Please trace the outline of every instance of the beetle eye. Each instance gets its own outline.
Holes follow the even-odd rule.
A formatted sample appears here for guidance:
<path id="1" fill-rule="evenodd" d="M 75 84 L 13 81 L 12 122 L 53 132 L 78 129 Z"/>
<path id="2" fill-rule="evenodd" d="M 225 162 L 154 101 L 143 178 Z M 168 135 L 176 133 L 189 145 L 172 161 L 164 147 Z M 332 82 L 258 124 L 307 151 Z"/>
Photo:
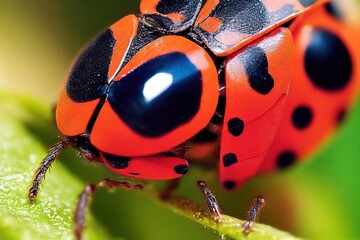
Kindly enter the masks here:
<path id="1" fill-rule="evenodd" d="M 108 73 L 114 46 L 116 42 L 110 29 L 108 29 L 100 35 L 80 54 L 73 67 L 69 75 L 69 78 L 66 87 L 67 94 L 74 102 L 86 102 L 98 98 L 106 92 L 106 88 L 108 77 Z"/>
<path id="2" fill-rule="evenodd" d="M 122 120 L 136 132 L 144 136 L 155 137 L 163 135 L 192 119 L 199 109 L 202 92 L 202 77 L 200 72 L 197 68 L 188 58 L 185 54 L 178 52 L 174 52 L 165 54 L 148 61 L 126 75 L 118 81 L 112 82 L 109 93 L 109 101 L 113 109 Z"/>

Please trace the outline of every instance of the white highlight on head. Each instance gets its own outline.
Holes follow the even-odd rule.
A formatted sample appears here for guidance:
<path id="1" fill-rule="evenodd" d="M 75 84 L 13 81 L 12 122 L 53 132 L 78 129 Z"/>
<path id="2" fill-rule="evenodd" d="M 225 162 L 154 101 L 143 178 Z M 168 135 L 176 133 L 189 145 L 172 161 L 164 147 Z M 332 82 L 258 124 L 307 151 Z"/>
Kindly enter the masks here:
<path id="1" fill-rule="evenodd" d="M 173 77 L 170 73 L 160 72 L 151 77 L 145 84 L 143 90 L 143 97 L 144 95 L 146 101 L 149 102 L 151 101 L 160 95 L 165 91 L 172 85 L 173 81 Z"/>

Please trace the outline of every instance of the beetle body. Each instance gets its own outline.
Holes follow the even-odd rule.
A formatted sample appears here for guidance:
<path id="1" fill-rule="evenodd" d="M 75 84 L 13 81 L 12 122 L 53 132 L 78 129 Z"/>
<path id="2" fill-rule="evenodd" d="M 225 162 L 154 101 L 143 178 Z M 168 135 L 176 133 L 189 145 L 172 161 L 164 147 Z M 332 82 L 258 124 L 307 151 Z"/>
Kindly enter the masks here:
<path id="1" fill-rule="evenodd" d="M 271 1 L 264 0 L 236 1 L 194 0 L 190 1 L 142 0 L 140 8 L 142 14 L 126 16 L 101 33 L 77 58 L 61 91 L 56 111 L 56 119 L 59 130 L 88 159 L 102 162 L 113 171 L 127 177 L 146 179 L 168 179 L 177 178 L 188 172 L 188 159 L 201 159 L 214 152 L 218 152 L 220 180 L 226 189 L 234 189 L 259 171 L 267 171 L 287 166 L 313 151 L 331 133 L 353 101 L 359 85 L 359 54 L 353 38 L 359 39 L 358 30 L 344 23 L 335 13 L 335 6 L 333 2 L 293 0 Z"/>

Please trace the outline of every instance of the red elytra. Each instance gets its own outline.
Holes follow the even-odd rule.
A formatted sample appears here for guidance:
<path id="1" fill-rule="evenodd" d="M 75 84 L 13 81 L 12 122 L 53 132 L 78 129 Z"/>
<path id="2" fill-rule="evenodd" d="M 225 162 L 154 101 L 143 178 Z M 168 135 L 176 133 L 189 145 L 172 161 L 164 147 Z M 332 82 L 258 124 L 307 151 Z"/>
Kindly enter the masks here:
<path id="1" fill-rule="evenodd" d="M 67 136 L 75 136 L 85 132 L 88 123 L 95 109 L 99 102 L 99 98 L 82 103 L 72 101 L 66 92 L 66 81 L 61 91 L 56 110 L 56 122 L 61 133 Z M 138 20 L 135 15 L 130 15 L 123 18 L 111 26 L 110 28 L 116 39 L 118 44 L 114 46 L 113 52 L 109 66 L 109 69 L 106 77 L 110 80 L 115 73 L 122 60 L 122 57 L 126 52 L 131 42 L 132 38 L 136 35 L 138 23 Z M 76 119 L 76 121 L 72 121 L 71 119 Z M 70 120 L 72 124 L 68 124 Z"/>
<path id="2" fill-rule="evenodd" d="M 359 87 L 359 51 L 355 44 L 360 40 L 359 29 L 344 22 L 337 13 L 335 3 L 328 1 L 300 1 L 294 0 L 270 1 L 264 0 L 240 1 L 186 1 L 173 3 L 157 0 L 143 0 L 140 7 L 141 14 L 124 17 L 99 35 L 78 57 L 61 92 L 56 112 L 58 130 L 88 159 L 101 161 L 114 172 L 128 177 L 146 179 L 165 179 L 178 178 L 187 172 L 188 160 L 201 161 L 218 152 L 220 181 L 226 189 L 233 189 L 240 186 L 260 170 L 267 171 L 288 166 L 315 150 L 335 129 L 346 110 L 351 106 Z"/>
<path id="3" fill-rule="evenodd" d="M 164 36 L 155 40 L 150 44 L 142 48 L 117 75 L 113 81 L 122 81 L 122 77 L 125 76 L 143 63 L 162 55 L 175 52 L 180 52 L 194 64 L 202 77 L 201 82 L 202 82 L 201 95 L 199 106 L 195 114 L 185 123 L 160 136 L 154 137 L 147 137 L 140 134 L 127 126 L 114 111 L 109 102 L 105 102 L 95 122 L 90 139 L 93 144 L 102 151 L 116 155 L 123 156 L 143 156 L 161 153 L 172 148 L 182 142 L 186 141 L 189 137 L 194 135 L 206 126 L 214 113 L 217 104 L 219 84 L 216 76 L 217 72 L 215 66 L 210 57 L 205 50 L 187 39 L 179 36 Z M 172 111 L 178 111 L 178 109 L 166 109 L 165 114 L 173 114 Z M 167 118 L 167 115 L 161 115 L 160 118 Z M 109 141 L 109 139 L 114 139 L 114 141 Z M 180 65 L 179 68 L 184 67 Z M 183 99 L 176 99 L 180 101 Z M 196 104 L 195 102 L 189 104 Z M 123 148 L 118 146 L 124 146 Z M 111 122 L 111 124 L 106 123 Z"/>
<path id="4" fill-rule="evenodd" d="M 291 83 L 289 95 L 279 128 L 273 144 L 262 165 L 260 170 L 266 172 L 271 171 L 279 166 L 285 167 L 297 160 L 301 161 L 319 147 L 326 138 L 330 136 L 343 119 L 347 111 L 349 111 L 359 89 L 359 79 L 360 49 L 356 46 L 359 39 L 359 26 L 346 25 L 336 14 L 335 5 L 328 4 L 323 7 L 319 6 L 313 11 L 309 11 L 294 22 L 290 27 L 293 34 L 295 48 L 294 73 L 295 78 Z M 317 47 L 319 56 L 327 59 L 323 65 L 319 64 L 319 68 L 323 68 L 327 71 L 324 73 L 313 71 L 309 74 L 311 64 L 304 64 L 304 60 L 311 58 L 313 54 L 308 50 L 309 46 L 313 48 Z M 323 49 L 319 48 L 314 43 L 322 38 L 329 40 L 321 45 Z M 293 124 L 299 116 L 303 119 L 303 123 Z"/>

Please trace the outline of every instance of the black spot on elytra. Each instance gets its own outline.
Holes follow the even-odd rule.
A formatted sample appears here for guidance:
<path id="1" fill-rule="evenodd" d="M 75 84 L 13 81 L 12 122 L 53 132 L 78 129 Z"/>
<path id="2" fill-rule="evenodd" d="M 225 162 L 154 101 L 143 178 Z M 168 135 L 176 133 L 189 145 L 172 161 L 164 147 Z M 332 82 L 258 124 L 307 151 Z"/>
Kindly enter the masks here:
<path id="1" fill-rule="evenodd" d="M 233 181 L 227 181 L 223 182 L 223 184 L 224 188 L 228 190 L 232 190 L 236 187 L 236 183 Z"/>
<path id="2" fill-rule="evenodd" d="M 135 172 L 131 172 L 128 174 L 136 176 L 140 175 L 140 174 Z"/>
<path id="3" fill-rule="evenodd" d="M 113 48 L 116 42 L 110 29 L 107 29 L 94 40 L 79 56 L 72 68 L 70 72 L 66 86 L 66 92 L 71 99 L 76 102 L 87 102 L 98 98 L 105 94 L 106 92 L 108 76 L 108 72 L 113 52 Z"/>
<path id="4" fill-rule="evenodd" d="M 106 162 L 108 162 L 110 165 L 111 166 L 116 169 L 124 169 L 128 167 L 131 160 L 131 158 L 127 157 L 123 157 L 110 154 L 104 153 L 102 155 Z"/>
<path id="5" fill-rule="evenodd" d="M 200 104 L 202 93 L 202 77 L 201 73 L 196 66 L 188 58 L 185 54 L 178 52 L 172 52 L 153 59 L 146 62 L 126 75 L 119 81 L 113 81 L 110 86 L 108 97 L 108 101 L 113 109 L 122 120 L 134 131 L 144 136 L 151 137 L 157 137 L 166 134 L 180 126 L 187 123 L 197 114 Z M 154 95 L 154 86 L 165 84 L 161 91 L 156 90 Z M 146 86 L 150 82 L 152 87 L 146 92 Z"/>
<path id="6" fill-rule="evenodd" d="M 310 6 L 316 2 L 316 0 L 300 0 L 300 3 L 305 7 L 306 7 Z"/>
<path id="7" fill-rule="evenodd" d="M 233 136 L 240 136 L 244 129 L 244 121 L 238 118 L 233 118 L 229 120 L 227 124 L 229 131 Z"/>
<path id="8" fill-rule="evenodd" d="M 297 158 L 295 153 L 291 151 L 285 151 L 279 155 L 277 159 L 277 166 L 279 169 L 283 169 L 289 167 L 295 163 L 296 159 Z"/>
<path id="9" fill-rule="evenodd" d="M 187 173 L 188 171 L 188 166 L 184 164 L 179 165 L 174 167 L 174 172 L 177 174 L 183 175 Z"/>
<path id="10" fill-rule="evenodd" d="M 300 106 L 299 106 L 293 111 L 292 118 L 292 122 L 294 126 L 298 129 L 304 129 L 309 126 L 313 118 L 313 114 L 311 109 L 309 107 L 302 105 Z"/>
<path id="11" fill-rule="evenodd" d="M 238 160 L 236 155 L 233 153 L 227 153 L 229 154 L 225 154 L 223 157 L 223 163 L 225 167 L 228 167 L 236 163 L 237 163 Z"/>
<path id="12" fill-rule="evenodd" d="M 350 80 L 352 69 L 352 63 L 350 55 L 346 47 L 343 42 L 339 37 L 332 33 L 323 29 L 315 29 L 312 33 L 310 41 L 305 53 L 305 69 L 310 79 L 315 86 L 328 91 L 339 91 L 346 87 Z"/>
<path id="13" fill-rule="evenodd" d="M 242 62 L 245 68 L 246 73 L 248 77 L 249 84 L 253 90 L 261 94 L 265 95 L 269 93 L 273 89 L 274 85 L 274 80 L 268 71 L 268 62 L 267 57 L 264 51 L 259 47 L 254 46 L 249 48 L 244 51 L 241 55 Z"/>

